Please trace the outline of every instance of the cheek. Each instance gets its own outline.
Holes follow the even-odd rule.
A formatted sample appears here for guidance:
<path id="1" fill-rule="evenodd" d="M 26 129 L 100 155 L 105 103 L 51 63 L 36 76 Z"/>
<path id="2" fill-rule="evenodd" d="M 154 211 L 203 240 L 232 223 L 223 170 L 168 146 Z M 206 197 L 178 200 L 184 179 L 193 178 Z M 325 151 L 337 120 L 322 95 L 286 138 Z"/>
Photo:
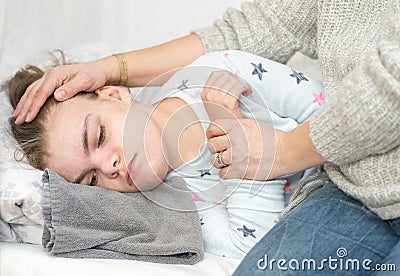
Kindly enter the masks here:
<path id="1" fill-rule="evenodd" d="M 155 124 L 150 122 L 147 126 L 144 132 L 143 138 L 146 152 L 154 154 L 156 154 L 161 151 L 162 147 L 162 136 L 160 131 L 156 126 Z"/>
<path id="2" fill-rule="evenodd" d="M 163 147 L 162 136 L 159 130 L 154 123 L 149 123 L 145 131 L 144 140 L 144 148 L 146 156 L 147 161 L 150 165 L 153 171 L 157 172 L 156 174 L 162 173 L 165 169 L 165 155 Z"/>
<path id="3" fill-rule="evenodd" d="M 147 163 L 146 165 L 140 167 L 140 169 L 137 174 L 134 181 L 136 186 L 141 190 L 147 191 L 155 187 L 161 183 L 166 177 L 168 173 L 168 166 L 164 163 L 163 163 L 160 158 L 156 159 L 153 159 L 154 162 Z"/>
<path id="4" fill-rule="evenodd" d="M 49 155 L 47 159 L 46 157 L 46 162 L 45 164 L 46 168 L 47 168 L 55 172 L 65 179 L 70 182 L 73 182 L 78 173 L 81 166 L 82 159 L 73 157 L 73 154 L 67 155 L 63 155 L 63 154 L 59 152 L 58 151 L 56 156 L 52 155 Z M 68 159 L 64 157 L 69 156 Z"/>

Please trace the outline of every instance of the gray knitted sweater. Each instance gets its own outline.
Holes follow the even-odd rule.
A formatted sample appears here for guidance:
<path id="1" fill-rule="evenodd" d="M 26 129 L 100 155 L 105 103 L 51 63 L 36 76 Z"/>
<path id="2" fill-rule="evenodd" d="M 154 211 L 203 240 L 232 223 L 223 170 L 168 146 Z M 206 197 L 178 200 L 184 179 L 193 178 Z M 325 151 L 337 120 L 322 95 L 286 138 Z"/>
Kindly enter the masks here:
<path id="1" fill-rule="evenodd" d="M 285 63 L 297 50 L 320 61 L 324 83 L 325 108 L 310 119 L 310 136 L 317 150 L 329 162 L 324 166 L 330 178 L 340 189 L 359 200 L 383 219 L 390 219 L 400 217 L 400 31 L 400 0 L 257 0 L 252 3 L 244 3 L 241 10 L 230 9 L 213 26 L 196 31 L 203 43 L 206 52 L 229 49 L 238 49 L 256 54 Z"/>

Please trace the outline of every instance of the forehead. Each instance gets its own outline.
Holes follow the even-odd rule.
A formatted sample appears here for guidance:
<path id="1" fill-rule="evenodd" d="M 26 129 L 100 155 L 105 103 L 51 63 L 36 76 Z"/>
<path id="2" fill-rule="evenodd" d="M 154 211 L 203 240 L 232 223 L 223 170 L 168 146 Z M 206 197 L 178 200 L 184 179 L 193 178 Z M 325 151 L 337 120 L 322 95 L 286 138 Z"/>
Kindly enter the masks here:
<path id="1" fill-rule="evenodd" d="M 91 110 L 87 108 L 87 100 L 81 97 L 75 98 L 59 104 L 51 117 L 50 124 L 47 137 L 48 137 L 47 150 L 49 154 L 46 163 L 47 167 L 55 171 L 65 178 L 71 181 L 84 166 L 86 161 L 82 145 L 82 136 L 85 119 L 88 114 L 90 114 Z"/>
<path id="2" fill-rule="evenodd" d="M 72 136 L 76 135 L 78 131 L 81 132 L 83 127 L 85 118 L 92 110 L 91 105 L 86 104 L 87 100 L 81 97 L 76 98 L 60 103 L 55 110 L 51 117 L 49 130 L 49 137 L 52 142 L 60 142 L 64 140 L 69 140 Z"/>

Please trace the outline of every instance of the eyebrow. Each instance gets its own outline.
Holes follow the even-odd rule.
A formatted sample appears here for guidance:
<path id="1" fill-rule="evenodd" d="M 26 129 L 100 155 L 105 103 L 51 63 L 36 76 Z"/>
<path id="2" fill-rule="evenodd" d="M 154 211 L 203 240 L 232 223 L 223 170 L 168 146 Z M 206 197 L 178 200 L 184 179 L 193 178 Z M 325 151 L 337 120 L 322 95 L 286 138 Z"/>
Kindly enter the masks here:
<path id="1" fill-rule="evenodd" d="M 86 155 L 88 155 L 89 151 L 88 134 L 88 121 L 89 117 L 93 115 L 92 112 L 85 117 L 83 130 L 82 135 L 82 146 Z"/>
<path id="2" fill-rule="evenodd" d="M 82 136 L 82 146 L 85 154 L 88 155 L 89 153 L 88 133 L 88 121 L 89 117 L 93 115 L 92 112 L 85 117 L 84 122 Z M 83 171 L 74 181 L 74 183 L 80 183 L 83 179 L 87 173 L 87 171 Z"/>

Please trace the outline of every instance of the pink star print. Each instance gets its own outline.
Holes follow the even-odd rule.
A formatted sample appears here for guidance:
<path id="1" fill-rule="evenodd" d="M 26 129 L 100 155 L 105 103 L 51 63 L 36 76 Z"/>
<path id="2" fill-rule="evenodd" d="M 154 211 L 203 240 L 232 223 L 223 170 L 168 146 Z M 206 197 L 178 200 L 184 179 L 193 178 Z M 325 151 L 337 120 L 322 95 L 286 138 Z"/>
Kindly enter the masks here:
<path id="1" fill-rule="evenodd" d="M 193 200 L 196 201 L 202 201 L 200 197 L 197 195 L 193 193 Z"/>
<path id="2" fill-rule="evenodd" d="M 288 193 L 292 191 L 292 189 L 290 185 L 291 185 L 291 182 L 287 182 L 284 187 L 284 193 Z"/>
<path id="3" fill-rule="evenodd" d="M 318 94 L 313 93 L 314 98 L 313 102 L 314 104 L 314 102 L 319 103 L 317 104 L 321 106 L 324 99 L 323 94 L 322 96 L 322 92 L 321 92 Z"/>
<path id="4" fill-rule="evenodd" d="M 229 53 L 224 53 L 224 55 L 223 55 L 226 59 L 229 55 Z"/>

